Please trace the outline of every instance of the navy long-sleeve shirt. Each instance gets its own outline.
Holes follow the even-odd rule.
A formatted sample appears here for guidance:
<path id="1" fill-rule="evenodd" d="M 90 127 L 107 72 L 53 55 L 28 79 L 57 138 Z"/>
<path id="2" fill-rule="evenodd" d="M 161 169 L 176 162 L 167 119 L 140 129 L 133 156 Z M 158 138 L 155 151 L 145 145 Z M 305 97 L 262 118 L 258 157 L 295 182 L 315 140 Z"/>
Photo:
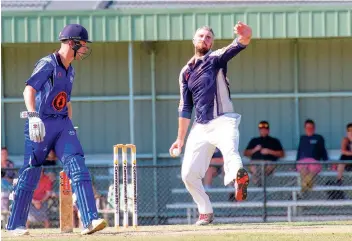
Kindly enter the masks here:
<path id="1" fill-rule="evenodd" d="M 311 136 L 302 135 L 300 138 L 299 145 L 297 152 L 296 160 L 299 160 L 305 158 L 313 158 L 316 160 L 328 160 L 327 150 L 326 150 L 325 146 L 325 142 L 324 138 L 320 135 L 319 134 L 315 134 Z"/>
<path id="2" fill-rule="evenodd" d="M 226 113 L 233 112 L 233 107 L 230 95 L 229 83 L 226 76 L 227 72 L 227 62 L 247 47 L 242 45 L 236 39 L 229 45 L 214 52 L 210 51 L 195 62 L 194 56 L 182 69 L 179 77 L 180 91 L 179 116 L 190 119 L 192 114 L 193 106 L 195 109 L 195 121 L 199 123 L 206 123 L 215 118 Z"/>

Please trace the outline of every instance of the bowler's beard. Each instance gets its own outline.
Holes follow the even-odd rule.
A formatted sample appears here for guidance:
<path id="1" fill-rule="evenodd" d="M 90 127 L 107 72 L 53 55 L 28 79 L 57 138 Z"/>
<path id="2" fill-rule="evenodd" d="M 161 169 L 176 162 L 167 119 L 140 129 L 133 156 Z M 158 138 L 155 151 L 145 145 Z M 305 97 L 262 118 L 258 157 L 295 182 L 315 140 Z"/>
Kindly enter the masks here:
<path id="1" fill-rule="evenodd" d="M 202 56 L 206 55 L 209 51 L 209 50 L 211 50 L 206 47 L 196 47 L 196 54 L 200 56 Z"/>

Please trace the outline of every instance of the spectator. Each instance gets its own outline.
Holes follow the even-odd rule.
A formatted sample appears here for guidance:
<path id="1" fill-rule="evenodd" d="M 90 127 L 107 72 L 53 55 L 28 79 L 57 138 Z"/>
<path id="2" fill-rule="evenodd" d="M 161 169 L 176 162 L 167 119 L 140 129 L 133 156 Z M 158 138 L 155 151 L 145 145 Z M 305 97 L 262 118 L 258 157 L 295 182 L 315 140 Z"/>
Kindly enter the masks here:
<path id="1" fill-rule="evenodd" d="M 54 150 L 51 150 L 48 155 L 46 159 L 46 161 L 49 161 L 56 162 L 57 158 L 55 153 Z"/>
<path id="2" fill-rule="evenodd" d="M 266 165 L 265 171 L 265 175 L 268 176 L 274 171 L 275 167 L 272 163 L 285 156 L 285 153 L 279 139 L 273 137 L 269 135 L 270 133 L 270 127 L 268 121 L 261 121 L 258 125 L 260 136 L 251 139 L 246 148 L 244 152 L 245 156 L 250 158 L 250 162 L 254 163 L 257 161 L 264 161 L 269 163 L 269 165 Z M 252 182 L 260 187 L 262 185 L 260 176 L 261 176 L 260 170 L 260 166 L 256 165 L 250 165 L 250 171 L 253 175 L 251 179 Z"/>
<path id="3" fill-rule="evenodd" d="M 10 206 L 9 197 L 12 190 L 12 184 L 6 178 L 2 176 L 1 181 L 1 223 L 2 221 L 1 227 L 4 227 L 7 221 L 8 216 L 9 212 L 9 204 Z"/>
<path id="4" fill-rule="evenodd" d="M 204 182 L 204 186 L 206 189 L 211 187 L 213 178 L 221 174 L 223 175 L 224 174 L 223 163 L 224 165 L 223 157 L 221 151 L 217 148 L 216 148 L 214 153 L 210 162 L 210 165 L 205 174 L 203 182 Z"/>
<path id="5" fill-rule="evenodd" d="M 113 183 L 109 185 L 108 192 L 106 209 L 114 209 L 115 207 L 115 198 L 114 185 Z M 127 186 L 127 195 L 128 201 L 127 201 L 129 213 L 130 212 L 133 210 L 133 187 L 129 179 Z M 124 209 L 124 198 L 123 200 L 124 194 L 124 190 L 122 182 L 120 180 L 119 196 L 120 194 L 120 210 L 123 211 Z"/>
<path id="6" fill-rule="evenodd" d="M 340 160 L 351 160 L 352 162 L 352 123 L 348 123 L 346 128 L 347 134 L 346 132 L 346 137 L 343 137 L 341 144 L 341 153 Z M 342 184 L 343 173 L 345 169 L 347 171 L 352 171 L 352 164 L 339 163 L 337 167 L 337 183 Z"/>
<path id="7" fill-rule="evenodd" d="M 10 160 L 8 158 L 8 151 L 6 147 L 2 147 L 1 152 L 1 169 L 2 167 L 1 173 L 1 177 L 6 179 L 8 182 L 12 184 L 14 179 L 16 176 L 16 172 L 13 170 L 2 170 L 5 168 L 14 168 L 14 163 Z"/>
<path id="8" fill-rule="evenodd" d="M 315 124 L 313 120 L 307 119 L 304 126 L 305 130 L 305 135 L 301 135 L 300 139 L 296 159 L 298 162 L 297 169 L 300 173 L 301 179 L 302 191 L 306 191 L 313 187 L 315 178 L 318 173 L 322 170 L 322 166 L 319 162 L 322 160 L 328 160 L 327 151 L 325 147 L 325 142 L 324 138 L 320 135 L 315 133 Z M 309 162 L 311 164 L 305 164 Z"/>
<path id="9" fill-rule="evenodd" d="M 39 223 L 37 222 L 43 223 L 45 228 L 49 228 L 50 227 L 49 218 L 47 213 L 48 209 L 48 199 L 56 196 L 53 191 L 53 182 L 51 178 L 51 177 L 46 174 L 45 175 L 44 169 L 42 169 L 41 176 L 37 187 L 34 192 L 32 202 L 30 206 L 29 215 L 27 223 L 27 228 L 29 228 L 29 224 L 32 223 Z"/>

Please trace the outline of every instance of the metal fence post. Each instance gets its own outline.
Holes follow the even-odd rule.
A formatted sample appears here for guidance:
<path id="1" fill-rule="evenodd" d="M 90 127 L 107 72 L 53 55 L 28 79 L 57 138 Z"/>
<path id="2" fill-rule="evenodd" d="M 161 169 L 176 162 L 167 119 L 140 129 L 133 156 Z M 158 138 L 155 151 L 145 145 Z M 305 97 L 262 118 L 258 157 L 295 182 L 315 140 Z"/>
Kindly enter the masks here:
<path id="1" fill-rule="evenodd" d="M 264 162 L 262 162 L 261 165 L 262 180 L 263 186 L 263 222 L 266 222 L 267 220 L 267 209 L 266 205 L 267 201 L 266 182 L 266 178 L 265 171 L 266 163 Z"/>
<path id="2" fill-rule="evenodd" d="M 156 119 L 156 87 L 155 66 L 155 50 L 153 45 L 149 45 L 150 49 L 151 77 L 151 90 L 152 100 L 151 104 L 152 114 L 152 141 L 153 165 L 157 166 L 157 143 L 156 138 L 157 140 Z M 155 214 L 154 224 L 157 225 L 159 224 L 159 212 L 158 191 L 158 171 L 157 167 L 154 167 L 153 172 L 153 178 L 154 196 Z"/>

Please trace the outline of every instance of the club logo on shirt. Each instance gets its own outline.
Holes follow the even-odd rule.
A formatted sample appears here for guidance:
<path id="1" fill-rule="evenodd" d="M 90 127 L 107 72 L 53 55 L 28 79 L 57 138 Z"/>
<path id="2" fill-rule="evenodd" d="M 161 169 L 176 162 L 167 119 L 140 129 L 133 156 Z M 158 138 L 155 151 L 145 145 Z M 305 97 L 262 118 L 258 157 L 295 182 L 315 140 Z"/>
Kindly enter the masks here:
<path id="1" fill-rule="evenodd" d="M 59 79 L 62 75 L 61 71 L 60 73 L 59 71 L 57 75 Z"/>
<path id="2" fill-rule="evenodd" d="M 62 111 L 66 105 L 67 101 L 67 93 L 65 92 L 61 92 L 57 94 L 53 100 L 52 104 L 53 108 L 57 111 Z"/>

